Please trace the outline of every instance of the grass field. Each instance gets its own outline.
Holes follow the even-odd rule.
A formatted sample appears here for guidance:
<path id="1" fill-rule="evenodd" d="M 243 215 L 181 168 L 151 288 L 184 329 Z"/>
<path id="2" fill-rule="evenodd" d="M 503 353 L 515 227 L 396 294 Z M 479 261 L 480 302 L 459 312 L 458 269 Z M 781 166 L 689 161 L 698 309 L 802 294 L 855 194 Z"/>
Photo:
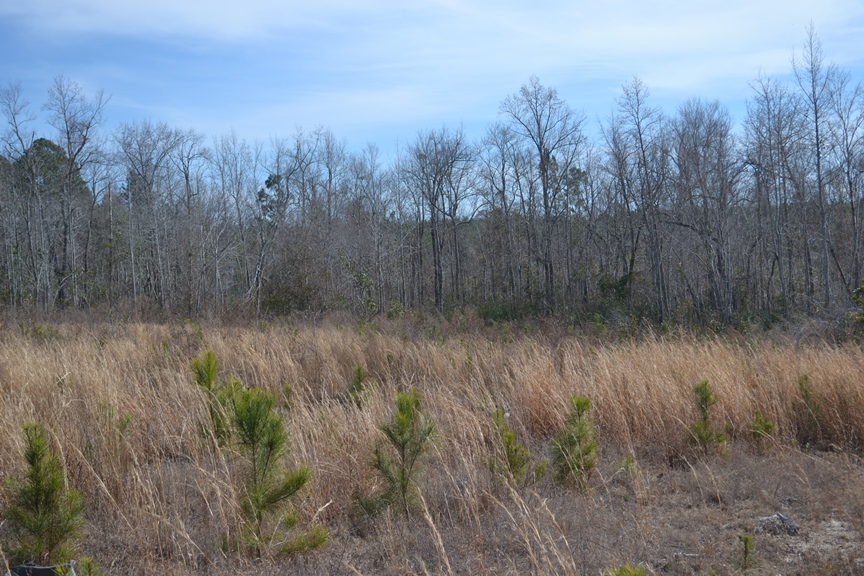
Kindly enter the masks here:
<path id="1" fill-rule="evenodd" d="M 98 559 L 106 574 L 451 574 L 597 574 L 621 564 L 642 565 L 648 574 L 738 574 L 744 572 L 740 534 L 754 534 L 752 574 L 864 574 L 864 350 L 859 346 L 675 335 L 606 342 L 557 329 L 518 331 L 502 324 L 451 331 L 396 322 L 383 328 L 353 324 L 275 324 L 250 327 L 206 326 L 190 323 L 25 324 L 0 328 L 0 471 L 7 477 L 23 474 L 21 425 L 32 420 L 43 422 L 65 463 L 69 484 L 85 497 L 87 529 L 79 550 Z M 329 543 L 307 554 L 277 555 L 278 541 L 258 555 L 242 552 L 233 545 L 242 529 L 240 456 L 229 443 L 220 447 L 209 434 L 208 399 L 195 383 L 189 361 L 208 350 L 215 352 L 221 376 L 272 391 L 289 436 L 288 465 L 308 464 L 313 477 L 295 501 L 299 527 L 320 523 L 329 529 Z M 421 394 L 424 414 L 437 425 L 416 482 L 422 496 L 407 516 L 395 510 L 371 517 L 360 510 L 356 495 L 372 493 L 382 482 L 370 463 L 375 447 L 385 442 L 380 427 L 392 417 L 395 392 L 414 389 Z M 538 461 L 549 457 L 550 444 L 566 420 L 570 395 L 590 397 L 590 415 L 599 447 L 597 466 L 582 485 L 560 485 L 549 475 L 512 488 L 491 466 L 501 442 L 492 417 L 497 408 L 507 410 L 507 425 Z M 718 402 L 709 409 L 710 424 L 728 439 L 702 448 L 693 442 L 692 425 L 699 417 L 693 386 L 707 379 Z M 802 526 L 797 536 L 758 531 L 761 519 L 780 512 Z M 755 437 L 750 428 L 756 409 L 775 426 L 769 437 Z M 367 375 L 358 394 L 348 392 L 360 366 Z M 0 526 L 0 542 L 6 542 L 9 526 Z"/>

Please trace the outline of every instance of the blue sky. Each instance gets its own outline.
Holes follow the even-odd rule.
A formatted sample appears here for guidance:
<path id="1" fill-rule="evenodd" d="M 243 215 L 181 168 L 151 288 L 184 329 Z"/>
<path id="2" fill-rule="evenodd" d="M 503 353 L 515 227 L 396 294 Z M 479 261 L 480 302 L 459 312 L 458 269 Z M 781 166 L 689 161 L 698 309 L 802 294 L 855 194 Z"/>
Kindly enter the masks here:
<path id="1" fill-rule="evenodd" d="M 636 74 L 649 86 L 654 103 L 670 113 L 690 95 L 721 100 L 740 121 L 751 82 L 760 72 L 780 76 L 789 73 L 792 52 L 802 46 L 808 22 L 813 22 L 827 58 L 864 81 L 864 3 L 860 0 L 750 0 L 694 1 L 596 0 L 474 1 L 318 0 L 305 2 L 257 0 L 0 0 L 0 84 L 19 81 L 37 113 L 55 76 L 63 74 L 92 93 L 101 88 L 111 99 L 106 109 L 107 130 L 122 122 L 148 119 L 217 136 L 232 129 L 250 141 L 290 135 L 298 128 L 329 127 L 355 151 L 373 141 L 386 153 L 413 139 L 418 131 L 462 124 L 470 137 L 478 137 L 497 118 L 500 101 L 535 74 L 586 116 L 591 130 L 612 111 L 621 86 Z"/>

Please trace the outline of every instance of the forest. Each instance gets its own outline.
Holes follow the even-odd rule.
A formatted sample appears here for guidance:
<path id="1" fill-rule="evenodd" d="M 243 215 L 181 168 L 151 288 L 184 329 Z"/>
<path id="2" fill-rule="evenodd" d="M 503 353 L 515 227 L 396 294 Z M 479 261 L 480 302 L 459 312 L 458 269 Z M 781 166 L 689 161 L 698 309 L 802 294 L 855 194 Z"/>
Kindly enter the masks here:
<path id="1" fill-rule="evenodd" d="M 864 204 L 864 92 L 858 79 L 829 61 L 812 27 L 785 76 L 753 78 L 745 118 L 735 119 L 720 102 L 692 97 L 670 114 L 653 105 L 648 86 L 635 76 L 623 85 L 595 139 L 588 138 L 590 120 L 535 77 L 501 100 L 497 121 L 475 142 L 458 126 L 424 129 L 386 161 L 375 143 L 353 153 L 332 131 L 321 127 L 251 143 L 234 132 L 213 137 L 150 119 L 107 127 L 104 116 L 111 99 L 102 92 L 88 93 L 74 81 L 58 75 L 39 110 L 53 134 L 35 134 L 36 108 L 23 98 L 20 84 L 9 83 L 0 93 L 4 124 L 0 166 L 0 300 L 6 307 L 39 310 L 136 308 L 193 318 L 238 314 L 268 317 L 297 312 L 347 311 L 365 318 L 421 310 L 444 312 L 472 307 L 493 320 L 547 314 L 577 323 L 642 318 L 657 325 L 714 326 L 761 324 L 806 317 L 843 318 L 862 279 L 862 208 Z"/>

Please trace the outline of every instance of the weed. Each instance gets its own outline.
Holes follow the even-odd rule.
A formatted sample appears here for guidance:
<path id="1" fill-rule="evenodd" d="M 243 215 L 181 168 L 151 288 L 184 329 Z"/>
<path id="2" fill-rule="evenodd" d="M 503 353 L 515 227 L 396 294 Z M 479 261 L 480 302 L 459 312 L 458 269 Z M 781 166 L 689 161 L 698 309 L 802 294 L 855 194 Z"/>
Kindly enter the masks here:
<path id="1" fill-rule="evenodd" d="M 11 479 L 6 484 L 10 504 L 2 516 L 11 523 L 14 539 L 10 556 L 15 563 L 31 562 L 43 565 L 65 562 L 74 555 L 75 542 L 80 536 L 83 526 L 84 504 L 79 492 L 65 488 L 65 470 L 59 457 L 50 449 L 43 426 L 39 423 L 31 422 L 24 425 L 25 451 L 24 456 L 29 468 L 23 480 Z"/>
<path id="2" fill-rule="evenodd" d="M 571 410 L 563 428 L 552 442 L 552 462 L 557 480 L 563 482 L 574 480 L 578 483 L 583 483 L 594 467 L 596 462 L 597 443 L 594 438 L 594 427 L 587 414 L 590 408 L 590 398 L 575 395 L 568 398 Z"/>

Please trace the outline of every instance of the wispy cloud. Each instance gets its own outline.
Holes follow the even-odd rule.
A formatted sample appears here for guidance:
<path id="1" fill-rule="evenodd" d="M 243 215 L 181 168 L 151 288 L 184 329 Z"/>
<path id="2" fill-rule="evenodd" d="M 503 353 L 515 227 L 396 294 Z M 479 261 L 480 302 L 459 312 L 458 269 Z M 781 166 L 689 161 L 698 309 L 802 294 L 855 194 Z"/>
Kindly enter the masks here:
<path id="1" fill-rule="evenodd" d="M 380 133 L 382 126 L 392 127 L 392 139 L 443 123 L 494 121 L 500 100 L 533 74 L 555 87 L 577 108 L 587 107 L 590 116 L 611 108 L 616 90 L 633 75 L 641 76 L 659 98 L 682 99 L 693 93 L 740 100 L 758 71 L 780 75 L 788 71 L 791 52 L 801 46 L 806 25 L 812 20 L 825 44 L 827 57 L 843 65 L 864 69 L 864 4 L 858 0 L 789 1 L 711 0 L 706 2 L 614 0 L 605 1 L 423 0 L 409 3 L 395 0 L 318 0 L 314 2 L 254 0 L 150 0 L 136 3 L 111 0 L 29 0 L 25 2 L 0 2 L 0 37 L 6 30 L 31 43 L 14 58 L 0 63 L 0 80 L 22 71 L 35 77 L 64 73 L 114 94 L 112 104 L 126 114 L 166 115 L 168 121 L 200 122 L 200 130 L 219 129 L 228 123 L 253 138 L 278 121 L 284 126 L 326 124 L 353 134 Z"/>

